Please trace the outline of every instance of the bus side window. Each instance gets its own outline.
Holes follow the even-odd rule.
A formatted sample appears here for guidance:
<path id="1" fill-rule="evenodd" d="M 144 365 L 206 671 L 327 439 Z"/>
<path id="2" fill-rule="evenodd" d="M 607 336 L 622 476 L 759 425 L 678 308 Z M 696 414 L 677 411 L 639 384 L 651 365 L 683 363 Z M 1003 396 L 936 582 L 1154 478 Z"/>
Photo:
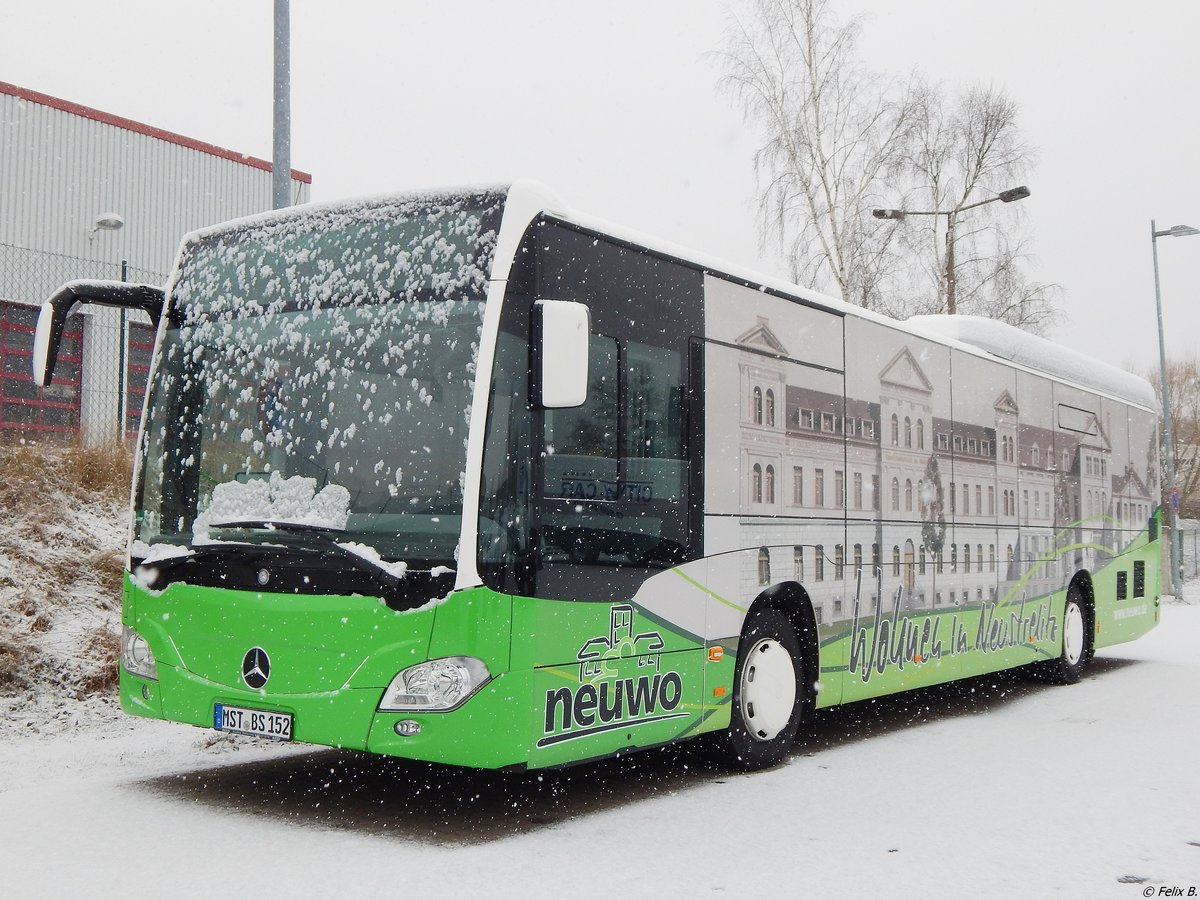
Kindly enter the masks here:
<path id="1" fill-rule="evenodd" d="M 544 411 L 543 499 L 542 531 L 547 545 L 545 563 L 581 563 L 589 565 L 655 567 L 678 563 L 686 554 L 686 472 L 683 429 L 684 372 L 680 353 L 596 335 L 592 337 L 588 400 L 582 407 Z"/>
<path id="2" fill-rule="evenodd" d="M 544 430 L 544 497 L 592 501 L 616 501 L 618 488 L 617 440 L 618 436 L 617 404 L 618 400 L 618 352 L 616 340 L 593 334 L 590 341 L 590 357 L 587 400 L 581 407 L 546 410 Z"/>
<path id="3" fill-rule="evenodd" d="M 683 389 L 680 353 L 667 349 L 630 344 L 625 359 L 625 393 L 622 411 L 623 493 L 633 502 L 665 501 L 678 502 L 683 498 L 685 474 L 683 431 Z"/>

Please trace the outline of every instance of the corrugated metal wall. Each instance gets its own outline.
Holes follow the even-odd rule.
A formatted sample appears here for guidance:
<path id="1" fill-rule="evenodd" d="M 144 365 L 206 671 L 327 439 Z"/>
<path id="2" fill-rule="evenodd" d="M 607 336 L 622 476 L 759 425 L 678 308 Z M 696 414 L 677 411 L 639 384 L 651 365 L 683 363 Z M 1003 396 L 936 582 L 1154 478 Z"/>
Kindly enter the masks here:
<path id="1" fill-rule="evenodd" d="M 0 91 L 0 243 L 112 264 L 112 277 L 118 277 L 120 259 L 127 259 L 132 267 L 162 273 L 169 272 L 182 234 L 199 227 L 271 208 L 271 173 L 261 168 Z M 58 284 L 31 284 L 28 271 L 17 284 L 14 275 L 0 267 L 0 298 L 39 302 Z M 89 232 L 98 215 L 107 212 L 120 213 L 126 225 L 118 231 L 97 231 L 89 241 Z M 293 193 L 298 203 L 309 200 L 309 185 L 293 177 Z"/>
<path id="2" fill-rule="evenodd" d="M 121 260 L 127 260 L 129 280 L 162 284 L 170 270 L 182 235 L 197 228 L 271 208 L 271 175 L 269 163 L 9 84 L 0 82 L 0 300 L 39 305 L 63 282 L 76 278 L 121 278 Z M 131 390 L 134 402 L 140 402 L 140 385 L 126 384 L 121 362 L 129 356 L 125 319 L 115 309 L 84 308 L 82 371 L 78 424 L 86 435 L 103 438 L 126 434 Z M 27 371 L 29 347 L 7 347 L 5 378 L 31 382 Z M 309 176 L 293 172 L 292 186 L 295 203 L 309 201 Z M 125 222 L 121 229 L 91 231 L 98 216 L 117 212 Z M 13 424 L 0 413 L 0 432 Z"/>

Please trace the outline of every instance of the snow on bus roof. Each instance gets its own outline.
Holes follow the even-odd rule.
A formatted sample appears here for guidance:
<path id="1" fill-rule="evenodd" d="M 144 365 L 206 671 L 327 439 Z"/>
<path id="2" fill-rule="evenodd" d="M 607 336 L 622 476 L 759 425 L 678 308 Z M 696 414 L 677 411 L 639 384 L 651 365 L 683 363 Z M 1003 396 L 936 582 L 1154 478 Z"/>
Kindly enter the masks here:
<path id="1" fill-rule="evenodd" d="M 322 215 L 351 216 L 393 206 L 438 202 L 485 195 L 503 197 L 509 189 L 509 185 L 487 183 L 437 189 L 372 194 L 300 204 L 258 212 L 201 227 L 187 233 L 181 238 L 181 243 L 186 244 L 224 233 L 260 226 L 265 226 Z"/>
<path id="2" fill-rule="evenodd" d="M 978 348 L 1003 359 L 1151 409 L 1158 407 L 1154 389 L 1146 380 L 1136 375 L 1005 323 L 983 317 L 966 315 L 926 315 L 910 317 L 903 323 L 916 332 L 960 342 Z"/>
<path id="3" fill-rule="evenodd" d="M 202 226 L 186 233 L 181 238 L 167 286 L 168 293 L 173 292 L 185 253 L 189 247 L 214 237 L 260 227 L 268 227 L 293 221 L 301 223 L 316 217 L 349 220 L 403 205 L 430 203 L 480 196 L 504 197 L 511 186 L 501 183 L 484 183 L 454 187 L 371 194 L 293 205 L 249 214 L 232 219 Z"/>

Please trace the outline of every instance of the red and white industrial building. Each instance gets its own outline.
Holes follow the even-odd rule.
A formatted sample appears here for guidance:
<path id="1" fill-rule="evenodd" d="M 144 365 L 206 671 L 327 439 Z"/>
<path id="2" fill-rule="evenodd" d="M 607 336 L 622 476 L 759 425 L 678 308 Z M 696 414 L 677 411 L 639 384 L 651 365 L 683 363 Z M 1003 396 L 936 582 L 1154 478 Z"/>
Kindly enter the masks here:
<path id="1" fill-rule="evenodd" d="M 134 433 L 141 410 L 150 352 L 149 327 L 112 310 L 90 307 L 77 317 L 63 346 L 54 384 L 42 390 L 33 385 L 30 360 L 37 306 L 61 284 L 74 278 L 108 278 L 161 284 L 170 269 L 182 235 L 196 228 L 271 208 L 271 162 L 5 82 L 0 82 L 0 434 L 31 436 L 81 432 L 93 439 Z M 292 170 L 293 203 L 310 200 L 311 174 Z"/>

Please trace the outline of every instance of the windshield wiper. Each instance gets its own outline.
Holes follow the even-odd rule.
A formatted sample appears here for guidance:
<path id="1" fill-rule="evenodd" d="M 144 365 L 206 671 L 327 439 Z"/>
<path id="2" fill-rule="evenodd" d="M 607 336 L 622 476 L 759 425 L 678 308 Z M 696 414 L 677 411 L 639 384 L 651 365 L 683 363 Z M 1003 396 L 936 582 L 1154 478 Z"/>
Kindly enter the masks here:
<path id="1" fill-rule="evenodd" d="M 319 540 L 323 548 L 331 551 L 354 568 L 375 577 L 390 591 L 400 590 L 404 574 L 395 574 L 382 560 L 376 561 L 357 553 L 340 543 L 333 535 L 342 534 L 342 530 L 325 526 L 320 526 L 260 519 L 208 524 L 209 529 L 254 529 L 311 535 Z"/>
<path id="2" fill-rule="evenodd" d="M 135 573 L 153 573 L 151 583 L 156 580 L 160 573 L 167 572 L 198 562 L 202 562 L 214 559 L 231 558 L 245 560 L 253 560 L 268 554 L 278 548 L 269 548 L 258 544 L 231 542 L 221 542 L 185 548 L 187 552 L 139 562 L 134 568 Z"/>

